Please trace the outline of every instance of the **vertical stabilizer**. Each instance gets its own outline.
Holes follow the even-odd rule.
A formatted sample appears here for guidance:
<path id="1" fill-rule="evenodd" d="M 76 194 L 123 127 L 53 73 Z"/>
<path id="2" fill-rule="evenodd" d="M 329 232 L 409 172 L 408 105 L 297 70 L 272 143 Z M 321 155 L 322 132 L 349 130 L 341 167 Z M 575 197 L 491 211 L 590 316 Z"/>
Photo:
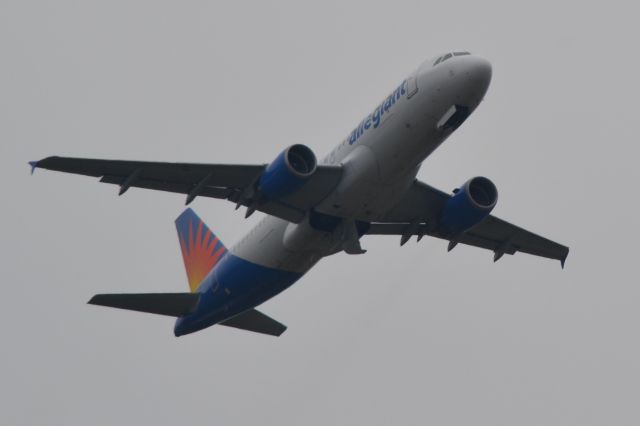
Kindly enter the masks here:
<path id="1" fill-rule="evenodd" d="M 189 208 L 184 211 L 175 221 L 189 284 L 191 292 L 196 292 L 202 281 L 224 255 L 228 251 L 223 244 L 211 231 L 205 223 L 197 216 L 193 210 Z"/>

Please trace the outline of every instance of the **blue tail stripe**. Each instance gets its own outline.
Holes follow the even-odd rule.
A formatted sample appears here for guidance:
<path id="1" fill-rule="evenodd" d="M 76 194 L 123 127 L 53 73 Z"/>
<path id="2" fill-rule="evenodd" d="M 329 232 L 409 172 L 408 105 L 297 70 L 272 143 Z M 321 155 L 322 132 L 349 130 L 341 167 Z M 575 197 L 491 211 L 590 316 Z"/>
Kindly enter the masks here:
<path id="1" fill-rule="evenodd" d="M 177 320 L 173 332 L 178 336 L 194 332 L 218 323 L 246 310 L 257 306 L 281 292 L 297 281 L 304 274 L 271 268 L 259 265 L 228 253 L 205 279 L 198 290 L 201 295 L 201 299 L 196 311 Z"/>

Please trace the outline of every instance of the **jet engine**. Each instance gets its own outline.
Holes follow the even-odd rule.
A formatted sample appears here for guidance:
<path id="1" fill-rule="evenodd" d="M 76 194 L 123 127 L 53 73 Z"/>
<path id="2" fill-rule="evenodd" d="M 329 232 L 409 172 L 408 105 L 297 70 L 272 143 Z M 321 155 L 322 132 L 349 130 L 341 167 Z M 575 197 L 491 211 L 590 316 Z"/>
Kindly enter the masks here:
<path id="1" fill-rule="evenodd" d="M 316 157 L 310 148 L 301 144 L 296 144 L 287 148 L 278 155 L 267 167 L 260 178 L 257 185 L 260 193 L 268 198 L 274 199 L 282 197 L 294 192 L 302 186 L 315 172 L 317 168 L 317 162 Z"/>
<path id="2" fill-rule="evenodd" d="M 466 182 L 459 188 L 454 190 L 454 194 L 446 203 L 441 213 L 440 222 L 440 228 L 445 234 L 454 235 L 464 232 L 480 222 L 488 216 L 497 203 L 498 194 L 496 186 L 488 178 L 482 177 L 474 177 Z"/>

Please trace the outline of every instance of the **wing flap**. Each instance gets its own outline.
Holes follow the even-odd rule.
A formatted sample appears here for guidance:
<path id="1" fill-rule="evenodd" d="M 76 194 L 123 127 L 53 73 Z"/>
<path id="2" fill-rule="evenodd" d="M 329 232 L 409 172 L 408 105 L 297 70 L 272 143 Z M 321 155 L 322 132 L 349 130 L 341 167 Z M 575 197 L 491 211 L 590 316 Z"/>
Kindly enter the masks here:
<path id="1" fill-rule="evenodd" d="M 255 309 L 251 309 L 219 323 L 221 325 L 274 336 L 279 336 L 288 328 L 284 325 Z"/>
<path id="2" fill-rule="evenodd" d="M 564 263 L 569 252 L 569 248 L 493 216 L 489 216 L 482 222 L 475 227 L 468 231 L 465 235 L 470 241 L 466 244 L 478 245 L 484 241 L 492 243 L 495 245 L 494 251 L 503 249 L 507 253 L 516 251 L 538 256 L 559 260 Z"/>
<path id="3" fill-rule="evenodd" d="M 192 190 L 193 185 L 188 183 L 183 183 L 163 181 L 142 178 L 138 178 L 135 182 L 130 185 L 133 187 L 178 193 L 187 194 Z M 204 196 L 212 198 L 225 199 L 232 195 L 234 193 L 233 189 L 210 186 L 204 186 L 198 193 L 199 196 Z M 119 185 L 123 185 L 127 177 L 108 175 L 104 175 L 99 182 Z"/>
<path id="4" fill-rule="evenodd" d="M 148 313 L 177 317 L 185 315 L 194 311 L 199 301 L 199 295 L 192 293 L 149 293 L 145 294 L 99 294 L 94 296 L 89 300 L 89 304 Z"/>

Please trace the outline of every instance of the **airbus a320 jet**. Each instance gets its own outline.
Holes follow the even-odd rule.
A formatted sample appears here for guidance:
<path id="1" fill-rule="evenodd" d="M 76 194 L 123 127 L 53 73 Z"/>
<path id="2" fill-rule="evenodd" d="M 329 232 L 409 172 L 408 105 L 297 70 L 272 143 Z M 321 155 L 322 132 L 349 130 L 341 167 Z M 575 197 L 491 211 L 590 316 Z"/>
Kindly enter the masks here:
<path id="1" fill-rule="evenodd" d="M 320 162 L 309 147 L 299 144 L 287 147 L 269 164 L 222 164 L 147 162 L 73 158 L 53 156 L 31 163 L 32 169 L 39 168 L 98 177 L 101 182 L 118 185 L 120 196 L 133 187 L 186 194 L 186 205 L 199 196 L 223 199 L 246 209 L 246 218 L 256 211 L 267 214 L 253 229 L 232 248 L 228 248 L 189 207 L 175 220 L 191 292 L 152 294 L 99 294 L 89 300 L 92 304 L 177 317 L 173 334 L 180 336 L 217 324 L 278 336 L 287 328 L 255 308 L 291 286 L 324 257 L 343 251 L 352 255 L 365 253 L 361 242 L 365 235 L 396 235 L 403 246 L 413 235 L 418 241 L 425 236 L 447 240 L 449 252 L 458 244 L 466 244 L 492 251 L 494 260 L 520 252 L 559 260 L 563 267 L 569 251 L 567 247 L 532 233 L 491 215 L 499 197 L 496 187 L 487 177 L 473 177 L 448 194 L 416 179 L 421 163 L 463 123 L 482 101 L 490 83 L 493 68 L 487 60 L 467 52 L 450 52 L 423 63 L 396 87 Z"/>

